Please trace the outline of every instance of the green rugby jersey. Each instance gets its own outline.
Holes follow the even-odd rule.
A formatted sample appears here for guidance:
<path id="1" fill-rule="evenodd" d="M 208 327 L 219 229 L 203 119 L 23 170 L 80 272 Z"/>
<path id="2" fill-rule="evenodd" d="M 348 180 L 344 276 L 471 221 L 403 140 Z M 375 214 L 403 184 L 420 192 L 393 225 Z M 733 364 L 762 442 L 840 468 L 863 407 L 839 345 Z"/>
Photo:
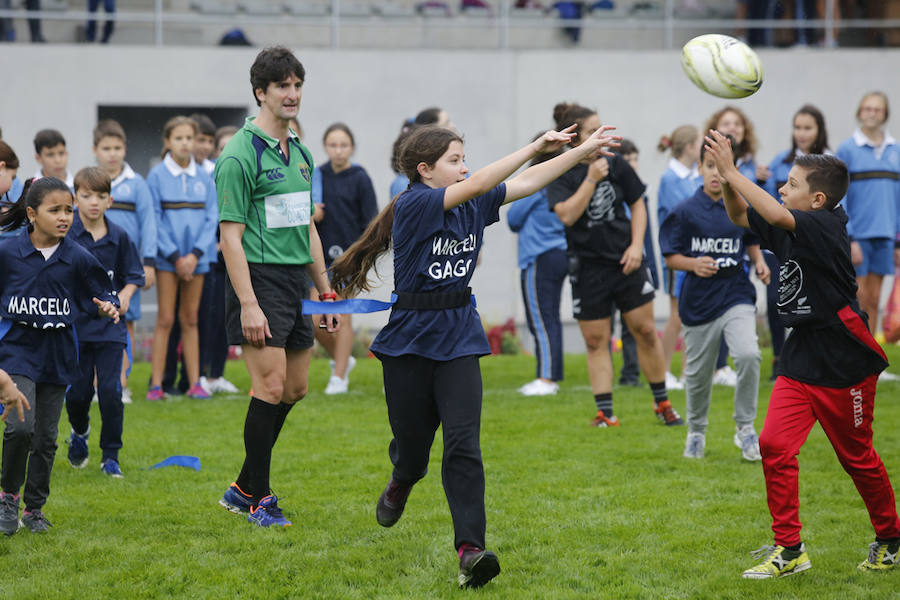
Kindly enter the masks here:
<path id="1" fill-rule="evenodd" d="M 314 167 L 310 153 L 293 134 L 289 139 L 289 155 L 286 159 L 280 149 L 278 140 L 269 136 L 253 123 L 254 117 L 248 117 L 244 125 L 227 144 L 216 163 L 214 175 L 217 190 L 220 221 L 238 222 L 245 225 L 242 244 L 248 263 L 301 265 L 313 262 L 309 247 L 309 225 L 314 208 L 311 197 L 311 183 Z"/>

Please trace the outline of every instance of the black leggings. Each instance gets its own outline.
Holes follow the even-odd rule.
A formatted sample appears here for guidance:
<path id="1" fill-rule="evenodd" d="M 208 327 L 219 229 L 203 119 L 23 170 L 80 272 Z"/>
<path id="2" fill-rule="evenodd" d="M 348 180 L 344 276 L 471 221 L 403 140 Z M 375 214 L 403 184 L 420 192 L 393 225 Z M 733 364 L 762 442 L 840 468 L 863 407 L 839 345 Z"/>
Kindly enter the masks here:
<path id="1" fill-rule="evenodd" d="M 381 356 L 389 420 L 394 437 L 389 446 L 389 456 L 394 466 L 393 477 L 401 483 L 412 485 L 425 476 L 434 435 L 440 424 L 443 430 L 442 480 L 454 525 L 456 549 L 466 542 L 484 549 L 486 527 L 484 501 L 485 481 L 479 440 L 482 397 L 482 383 L 478 356 L 468 356 L 446 361 L 438 361 L 412 355 L 398 357 Z"/>

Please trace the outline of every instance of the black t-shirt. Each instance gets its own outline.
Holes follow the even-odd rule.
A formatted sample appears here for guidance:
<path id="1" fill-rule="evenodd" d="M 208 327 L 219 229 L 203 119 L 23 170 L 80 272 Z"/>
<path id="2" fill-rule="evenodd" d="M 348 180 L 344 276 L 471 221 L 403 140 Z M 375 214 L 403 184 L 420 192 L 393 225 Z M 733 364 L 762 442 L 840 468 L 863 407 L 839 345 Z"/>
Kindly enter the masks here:
<path id="1" fill-rule="evenodd" d="M 566 227 L 566 235 L 569 251 L 584 259 L 600 262 L 618 263 L 627 247 L 631 244 L 631 223 L 626 211 L 626 204 L 630 206 L 641 199 L 646 187 L 628 163 L 621 156 L 606 157 L 610 166 L 608 176 L 596 184 L 595 191 L 585 211 L 573 225 Z M 558 203 L 565 201 L 575 193 L 587 175 L 588 165 L 580 163 L 561 176 L 547 187 L 548 202 L 551 209 Z"/>
<path id="2" fill-rule="evenodd" d="M 778 365 L 778 374 L 803 382 L 826 387 L 842 388 L 854 385 L 866 377 L 884 370 L 888 363 L 872 346 L 877 346 L 866 328 L 855 332 L 838 313 L 847 306 L 865 325 L 868 316 L 858 306 L 855 272 L 850 257 L 850 243 L 846 228 L 847 216 L 841 206 L 831 210 L 791 211 L 796 223 L 795 231 L 791 232 L 770 225 L 752 208 L 747 209 L 750 229 L 760 237 L 762 247 L 769 249 L 778 257 L 780 265 L 777 308 L 779 317 L 784 326 L 794 328 L 786 341 Z"/>

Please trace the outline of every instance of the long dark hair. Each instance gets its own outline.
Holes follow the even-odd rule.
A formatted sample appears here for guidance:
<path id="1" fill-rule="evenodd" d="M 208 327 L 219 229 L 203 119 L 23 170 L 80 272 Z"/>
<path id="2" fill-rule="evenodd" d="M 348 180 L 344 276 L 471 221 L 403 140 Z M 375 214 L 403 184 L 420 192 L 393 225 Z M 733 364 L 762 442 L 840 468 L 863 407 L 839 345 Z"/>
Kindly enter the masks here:
<path id="1" fill-rule="evenodd" d="M 398 195 L 372 220 L 360 238 L 332 263 L 332 288 L 342 297 L 352 297 L 364 291 L 370 290 L 373 284 L 367 276 L 373 268 L 378 276 L 376 264 L 379 257 L 390 249 L 392 237 L 395 204 L 400 195 Z M 451 130 L 437 126 L 423 126 L 415 129 L 402 145 L 398 161 L 401 171 L 414 183 L 421 180 L 417 165 L 424 163 L 432 168 L 454 141 L 463 142 L 462 138 Z"/>
<path id="2" fill-rule="evenodd" d="M 47 194 L 56 191 L 65 191 L 71 198 L 71 192 L 65 182 L 53 177 L 45 177 L 37 179 L 28 179 L 25 183 L 20 197 L 16 203 L 4 201 L 0 204 L 4 210 L 0 214 L 0 229 L 7 231 L 15 230 L 23 224 L 28 223 L 28 231 L 33 231 L 33 225 L 28 222 L 27 208 L 37 211 Z"/>
<path id="3" fill-rule="evenodd" d="M 824 116 L 819 109 L 812 105 L 806 104 L 797 111 L 792 119 L 792 130 L 794 122 L 799 115 L 809 115 L 815 120 L 817 128 L 817 135 L 810 150 L 809 154 L 823 154 L 828 146 L 827 133 Z M 782 160 L 786 164 L 791 164 L 795 159 L 798 148 L 792 132 L 791 139 L 792 146 L 790 153 Z"/>

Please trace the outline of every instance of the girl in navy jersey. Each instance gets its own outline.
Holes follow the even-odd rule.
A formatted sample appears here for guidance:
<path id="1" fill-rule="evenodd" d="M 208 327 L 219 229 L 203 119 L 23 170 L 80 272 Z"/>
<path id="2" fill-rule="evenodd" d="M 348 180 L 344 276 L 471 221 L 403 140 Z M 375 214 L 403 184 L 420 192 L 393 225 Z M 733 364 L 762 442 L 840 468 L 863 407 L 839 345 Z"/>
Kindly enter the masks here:
<path id="1" fill-rule="evenodd" d="M 27 182 L 20 199 L 0 216 L 0 227 L 8 231 L 27 223 L 27 234 L 0 240 L 0 317 L 0 368 L 9 373 L 32 407 L 26 411 L 24 421 L 8 420 L 4 431 L 0 477 L 0 532 L 11 535 L 19 528 L 20 491 L 24 483 L 25 506 L 21 521 L 33 532 L 45 532 L 49 524 L 41 511 L 50 493 L 50 476 L 57 445 L 58 424 L 66 389 L 79 374 L 74 322 L 78 314 L 97 313 L 118 321 L 118 304 L 108 273 L 93 256 L 66 236 L 73 220 L 73 196 L 64 181 L 49 177 Z"/>
<path id="2" fill-rule="evenodd" d="M 569 271 L 573 294 L 573 310 L 586 344 L 588 372 L 597 411 L 592 425 L 598 427 L 618 427 L 619 421 L 613 412 L 612 388 L 613 376 L 609 348 L 612 306 L 618 307 L 637 343 L 638 361 L 651 389 L 655 414 L 664 424 L 675 426 L 684 424 L 667 398 L 663 349 L 653 319 L 654 288 L 651 275 L 644 259 L 644 238 L 647 222 L 647 209 L 642 199 L 646 188 L 627 161 L 621 156 L 602 157 L 594 150 L 547 187 L 548 203 L 566 227 L 567 246 L 570 259 Z M 569 145 L 577 147 L 601 128 L 599 116 L 591 109 L 574 104 L 563 104 L 555 106 L 554 119 L 557 124 L 575 122 L 577 130 Z M 630 219 L 625 207 L 630 208 Z"/>
<path id="3" fill-rule="evenodd" d="M 755 128 L 744 112 L 732 105 L 727 105 L 715 113 L 707 120 L 703 131 L 714 129 L 719 131 L 724 135 L 731 135 L 735 142 L 734 154 L 737 158 L 736 167 L 746 177 L 762 186 L 770 175 L 768 169 L 765 165 L 757 165 L 755 159 L 758 143 L 755 133 Z M 713 383 L 735 387 L 737 378 L 736 374 L 727 363 L 728 349 L 723 337 L 718 356 Z M 770 270 L 776 265 L 770 263 Z"/>
<path id="4" fill-rule="evenodd" d="M 808 154 L 828 154 L 828 142 L 824 116 L 816 107 L 806 104 L 795 113 L 792 123 L 791 148 L 776 155 L 769 165 L 770 176 L 765 182 L 764 188 L 775 198 L 780 201 L 779 189 L 787 182 L 789 172 L 796 158 Z M 771 335 L 773 354 L 771 381 L 776 380 L 777 366 L 785 340 L 785 329 L 778 316 L 777 300 L 778 279 L 777 275 L 779 267 L 777 259 L 770 251 L 764 251 L 764 256 L 771 272 L 775 274 L 767 286 L 767 319 Z"/>
<path id="5" fill-rule="evenodd" d="M 329 161 L 315 169 L 314 179 L 320 182 L 321 195 L 314 193 L 313 200 L 316 204 L 314 218 L 322 245 L 326 268 L 360 237 L 369 223 L 378 212 L 375 192 L 371 180 L 363 167 L 350 163 L 355 147 L 355 140 L 349 127 L 342 123 L 334 123 L 327 128 L 323 137 L 323 142 Z M 332 358 L 332 372 L 325 390 L 326 396 L 348 392 L 349 374 L 357 362 L 351 355 L 354 339 L 350 314 L 341 316 L 341 327 L 337 333 L 328 333 L 316 327 L 316 338 Z M 312 288 L 310 297 L 317 300 L 319 292 Z"/>
<path id="6" fill-rule="evenodd" d="M 417 129 L 403 145 L 400 161 L 412 184 L 379 214 L 360 239 L 332 264 L 333 287 L 347 297 L 371 288 L 368 274 L 379 256 L 394 246 L 394 287 L 397 298 L 387 324 L 370 347 L 382 362 L 389 420 L 394 437 L 388 448 L 394 471 L 376 506 L 376 517 L 381 526 L 390 527 L 400 519 L 412 486 L 426 474 L 430 450 L 437 427 L 442 425 L 444 441 L 442 477 L 454 525 L 460 587 L 480 587 L 501 571 L 497 557 L 485 549 L 484 473 L 479 442 L 482 387 L 478 358 L 491 352 L 468 287 L 486 226 L 498 221 L 500 206 L 538 191 L 588 155 L 597 155 L 616 138 L 606 135 L 609 127 L 599 128 L 577 148 L 530 168 L 503 184 L 504 180 L 538 153 L 557 150 L 571 139 L 574 126 L 544 134 L 540 139 L 478 171 L 468 178 L 461 137 L 451 130 L 434 126 Z"/>
<path id="7" fill-rule="evenodd" d="M 702 186 L 689 198 L 678 204 L 660 226 L 659 238 L 660 248 L 670 268 L 686 273 L 679 295 L 679 313 L 685 325 L 685 365 L 688 432 L 684 454 L 686 458 L 703 458 L 711 397 L 713 372 L 722 337 L 726 338 L 737 369 L 737 382 L 734 393 L 735 442 L 745 460 L 756 461 L 761 459 L 754 424 L 758 397 L 760 354 L 756 331 L 756 291 L 743 267 L 743 259 L 745 252 L 753 259 L 757 274 L 763 282 L 768 282 L 770 272 L 762 256 L 758 239 L 746 229 L 734 225 L 729 219 L 722 200 L 722 185 L 715 161 L 709 153 L 701 151 L 699 164 Z"/>
<path id="8" fill-rule="evenodd" d="M 856 272 L 860 305 L 869 316 L 869 329 L 874 332 L 878 324 L 880 295 L 884 275 L 891 275 L 898 260 L 898 222 L 900 215 L 900 144 L 884 129 L 890 113 L 887 96 L 880 92 L 870 92 L 863 97 L 857 109 L 856 117 L 859 125 L 851 138 L 840 144 L 836 154 L 849 167 L 850 183 L 844 203 L 849 220 L 847 227 L 851 240 L 851 256 Z"/>
<path id="9" fill-rule="evenodd" d="M 178 312 L 185 366 L 190 383 L 188 395 L 193 398 L 210 398 L 209 393 L 200 385 L 198 315 L 205 274 L 209 271 L 210 260 L 216 260 L 209 250 L 215 246 L 218 213 L 216 191 L 212 179 L 195 161 L 193 155 L 193 140 L 197 130 L 196 122 L 186 117 L 178 116 L 167 121 L 163 133 L 163 161 L 152 169 L 147 178 L 156 211 L 158 234 L 157 276 L 158 312 L 153 340 L 151 384 L 147 394 L 148 401 L 163 399 L 162 382 L 166 362 L 168 341 L 175 318 L 176 297 L 180 300 Z"/>

